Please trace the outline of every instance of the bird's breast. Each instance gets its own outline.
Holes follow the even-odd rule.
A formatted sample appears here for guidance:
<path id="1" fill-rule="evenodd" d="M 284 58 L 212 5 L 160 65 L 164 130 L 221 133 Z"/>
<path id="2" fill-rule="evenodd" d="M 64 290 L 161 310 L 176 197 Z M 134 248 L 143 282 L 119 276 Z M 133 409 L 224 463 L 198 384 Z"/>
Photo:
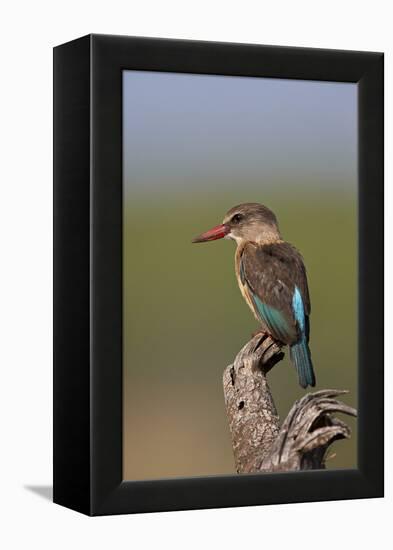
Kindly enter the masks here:
<path id="1" fill-rule="evenodd" d="M 246 283 L 243 283 L 240 270 L 241 266 L 241 261 L 244 250 L 244 246 L 238 246 L 235 256 L 235 271 L 238 284 L 239 288 L 244 299 L 250 308 L 258 322 L 260 322 L 259 316 L 256 311 L 252 300 Z"/>

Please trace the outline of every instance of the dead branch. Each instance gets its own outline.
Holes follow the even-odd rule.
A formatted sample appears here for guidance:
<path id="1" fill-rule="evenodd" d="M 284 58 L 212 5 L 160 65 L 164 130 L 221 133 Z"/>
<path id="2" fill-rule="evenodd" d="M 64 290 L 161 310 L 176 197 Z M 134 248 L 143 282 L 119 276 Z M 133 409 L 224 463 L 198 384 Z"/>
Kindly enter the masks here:
<path id="1" fill-rule="evenodd" d="M 308 394 L 295 402 L 281 427 L 266 375 L 273 366 L 283 359 L 284 355 L 279 344 L 266 335 L 258 334 L 249 341 L 238 354 L 233 364 L 225 369 L 223 379 L 226 409 L 231 433 L 236 469 L 238 473 L 249 473 L 261 471 L 273 472 L 324 468 L 327 448 L 336 440 L 350 437 L 350 429 L 344 422 L 332 416 L 333 413 L 344 413 L 356 417 L 356 410 L 337 400 L 337 396 L 348 392 L 340 390 L 323 390 Z"/>

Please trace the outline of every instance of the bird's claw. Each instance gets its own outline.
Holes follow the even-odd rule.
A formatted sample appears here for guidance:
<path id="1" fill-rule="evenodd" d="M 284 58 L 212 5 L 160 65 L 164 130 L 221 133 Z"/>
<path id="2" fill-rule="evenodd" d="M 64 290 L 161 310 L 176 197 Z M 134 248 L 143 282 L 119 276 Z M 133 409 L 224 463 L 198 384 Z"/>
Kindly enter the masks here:
<path id="1" fill-rule="evenodd" d="M 259 329 L 255 331 L 251 334 L 252 338 L 257 336 L 258 335 L 264 336 L 266 337 L 270 336 L 268 332 L 264 329 L 263 328 L 259 328 Z"/>

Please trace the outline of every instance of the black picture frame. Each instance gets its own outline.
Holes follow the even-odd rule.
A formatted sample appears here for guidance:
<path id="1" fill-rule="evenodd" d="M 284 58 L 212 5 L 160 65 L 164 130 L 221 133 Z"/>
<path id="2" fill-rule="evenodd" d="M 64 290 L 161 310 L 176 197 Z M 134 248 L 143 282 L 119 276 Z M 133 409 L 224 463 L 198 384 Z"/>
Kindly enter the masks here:
<path id="1" fill-rule="evenodd" d="M 113 514 L 377 497 L 383 496 L 383 163 L 383 53 L 375 53 L 99 35 L 89 35 L 54 48 L 54 502 L 89 515 Z M 138 481 L 123 481 L 122 470 L 122 96 L 122 73 L 124 69 L 299 79 L 358 83 L 359 99 L 358 128 L 359 136 L 359 301 L 358 348 L 359 366 L 358 469 L 311 471 L 277 474 L 219 476 Z"/>

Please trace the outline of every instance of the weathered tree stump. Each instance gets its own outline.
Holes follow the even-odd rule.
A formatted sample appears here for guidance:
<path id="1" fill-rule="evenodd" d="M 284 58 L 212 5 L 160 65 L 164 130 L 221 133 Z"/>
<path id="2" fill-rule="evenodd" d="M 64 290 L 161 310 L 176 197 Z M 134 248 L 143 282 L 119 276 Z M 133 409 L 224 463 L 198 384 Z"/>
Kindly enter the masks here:
<path id="1" fill-rule="evenodd" d="M 283 359 L 284 355 L 279 344 L 267 335 L 258 334 L 249 341 L 238 354 L 233 364 L 225 369 L 223 379 L 226 409 L 231 433 L 236 469 L 238 473 L 253 473 L 263 471 L 274 472 L 325 468 L 326 450 L 336 440 L 350 437 L 350 429 L 344 422 L 332 416 L 332 413 L 344 413 L 356 417 L 356 410 L 337 400 L 337 396 L 347 393 L 343 390 L 323 390 L 308 394 L 295 402 L 281 427 L 266 375 L 273 366 Z"/>

